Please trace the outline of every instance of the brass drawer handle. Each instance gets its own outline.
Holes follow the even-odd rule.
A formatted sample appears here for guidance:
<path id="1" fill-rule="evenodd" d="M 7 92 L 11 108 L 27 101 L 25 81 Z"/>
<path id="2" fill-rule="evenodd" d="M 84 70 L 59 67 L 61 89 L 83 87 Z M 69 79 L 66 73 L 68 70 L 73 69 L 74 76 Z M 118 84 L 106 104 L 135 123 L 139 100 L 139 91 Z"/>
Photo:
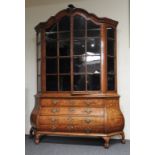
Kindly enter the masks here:
<path id="1" fill-rule="evenodd" d="M 52 123 L 56 123 L 58 121 L 54 118 L 52 118 Z"/>
<path id="2" fill-rule="evenodd" d="M 92 131 L 90 130 L 92 129 L 89 128 L 85 129 L 86 134 L 87 133 L 90 133 Z"/>
<path id="3" fill-rule="evenodd" d="M 68 125 L 67 128 L 70 129 L 74 129 L 74 126 L 72 125 Z"/>
<path id="4" fill-rule="evenodd" d="M 73 108 L 69 108 L 69 112 L 74 112 L 76 110 Z"/>
<path id="5" fill-rule="evenodd" d="M 53 104 L 55 105 L 59 102 L 57 100 L 53 100 Z"/>
<path id="6" fill-rule="evenodd" d="M 85 123 L 89 124 L 90 122 L 91 124 L 91 119 L 87 118 L 86 120 L 85 118 Z"/>
<path id="7" fill-rule="evenodd" d="M 87 109 L 83 112 L 87 112 L 85 113 L 89 114 L 93 111 L 91 109 Z"/>
<path id="8" fill-rule="evenodd" d="M 59 110 L 55 108 L 51 110 L 53 111 L 51 112 L 55 113 L 59 112 Z"/>
<path id="9" fill-rule="evenodd" d="M 52 125 L 52 130 L 56 130 L 57 127 L 54 125 Z"/>
<path id="10" fill-rule="evenodd" d="M 89 106 L 94 102 L 90 101 L 87 101 L 86 104 L 88 106 Z"/>
<path id="11" fill-rule="evenodd" d="M 68 117 L 67 119 L 69 122 L 73 122 L 73 118 L 72 117 Z"/>

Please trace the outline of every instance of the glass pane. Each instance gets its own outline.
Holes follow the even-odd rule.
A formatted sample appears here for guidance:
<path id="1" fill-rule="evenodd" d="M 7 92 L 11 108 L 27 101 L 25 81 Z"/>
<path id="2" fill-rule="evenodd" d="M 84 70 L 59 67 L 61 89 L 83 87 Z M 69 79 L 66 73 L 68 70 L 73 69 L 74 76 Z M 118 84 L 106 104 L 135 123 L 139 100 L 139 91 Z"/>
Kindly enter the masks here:
<path id="1" fill-rule="evenodd" d="M 96 39 L 92 38 L 93 39 L 88 39 L 87 42 L 87 52 L 89 55 L 93 55 L 100 54 L 101 50 L 101 40 L 100 39 Z"/>
<path id="2" fill-rule="evenodd" d="M 107 64 L 107 70 L 108 74 L 114 74 L 114 58 L 108 57 Z"/>
<path id="3" fill-rule="evenodd" d="M 74 57 L 73 64 L 74 69 L 74 73 L 84 73 L 85 71 L 85 56 L 82 56 L 78 57 Z"/>
<path id="4" fill-rule="evenodd" d="M 100 37 L 100 30 L 88 30 L 87 32 L 87 36 L 90 37 Z"/>
<path id="5" fill-rule="evenodd" d="M 59 72 L 62 73 L 70 73 L 70 58 L 60 58 L 59 61 Z"/>
<path id="6" fill-rule="evenodd" d="M 87 77 L 87 90 L 100 90 L 100 74 L 88 74 Z"/>
<path id="7" fill-rule="evenodd" d="M 114 56 L 114 40 L 107 40 L 107 54 L 113 56 Z"/>
<path id="8" fill-rule="evenodd" d="M 39 61 L 41 60 L 37 61 L 37 66 L 38 64 L 37 69 L 38 69 L 37 74 L 40 75 L 41 73 L 41 61 Z"/>
<path id="9" fill-rule="evenodd" d="M 47 32 L 57 32 L 57 24 L 52 25 L 50 28 L 49 28 L 45 31 Z"/>
<path id="10" fill-rule="evenodd" d="M 37 58 L 40 59 L 41 59 L 41 43 L 40 45 L 39 43 L 38 47 L 37 51 L 38 49 Z"/>
<path id="11" fill-rule="evenodd" d="M 70 54 L 70 41 L 60 41 L 59 44 L 59 55 L 62 56 L 69 56 Z"/>
<path id="12" fill-rule="evenodd" d="M 70 75 L 60 75 L 60 79 L 58 80 L 60 80 L 59 84 L 60 82 L 60 86 L 59 90 L 64 91 L 69 91 L 70 89 L 70 85 L 71 87 L 70 83 L 71 79 L 70 81 Z"/>
<path id="13" fill-rule="evenodd" d="M 69 31 L 70 29 L 70 17 L 69 16 L 66 16 L 62 17 L 62 18 L 59 23 L 59 31 L 67 31 L 65 30 Z"/>
<path id="14" fill-rule="evenodd" d="M 46 39 L 49 40 L 53 40 L 57 39 L 57 33 L 55 32 L 46 32 Z"/>
<path id="15" fill-rule="evenodd" d="M 97 25 L 91 21 L 89 21 L 91 20 L 87 21 L 87 29 L 99 29 L 100 27 L 101 26 Z"/>
<path id="16" fill-rule="evenodd" d="M 115 76 L 113 75 L 108 75 L 108 90 L 115 90 Z"/>
<path id="17" fill-rule="evenodd" d="M 37 76 L 37 91 L 40 92 L 41 92 L 41 77 L 39 76 Z"/>
<path id="18" fill-rule="evenodd" d="M 113 38 L 114 40 L 114 29 L 112 28 L 107 28 L 107 38 Z"/>
<path id="19" fill-rule="evenodd" d="M 70 32 L 60 32 L 59 35 L 59 39 L 61 40 L 66 39 L 70 39 Z"/>
<path id="20" fill-rule="evenodd" d="M 74 30 L 74 38 L 79 37 L 85 37 L 85 30 Z"/>
<path id="21" fill-rule="evenodd" d="M 46 56 L 57 56 L 57 41 L 50 41 L 46 40 Z"/>
<path id="22" fill-rule="evenodd" d="M 53 59 L 46 59 L 46 73 L 57 73 L 57 59 L 55 58 Z"/>
<path id="23" fill-rule="evenodd" d="M 85 53 L 85 40 L 74 40 L 74 55 L 81 55 Z"/>
<path id="24" fill-rule="evenodd" d="M 81 16 L 77 15 L 75 16 L 74 17 L 74 30 L 85 30 L 85 18 Z"/>
<path id="25" fill-rule="evenodd" d="M 58 89 L 58 80 L 57 75 L 54 75 L 50 76 L 52 75 L 48 76 L 50 75 L 46 76 L 46 90 L 49 91 L 57 91 Z"/>
<path id="26" fill-rule="evenodd" d="M 37 40 L 38 43 L 42 42 L 41 41 L 41 33 L 38 33 Z"/>
<path id="27" fill-rule="evenodd" d="M 85 89 L 85 75 L 74 75 L 74 90 L 77 91 L 84 91 Z"/>
<path id="28" fill-rule="evenodd" d="M 86 57 L 87 69 L 88 74 L 89 73 L 93 73 L 97 74 L 100 73 L 100 56 L 88 56 Z"/>

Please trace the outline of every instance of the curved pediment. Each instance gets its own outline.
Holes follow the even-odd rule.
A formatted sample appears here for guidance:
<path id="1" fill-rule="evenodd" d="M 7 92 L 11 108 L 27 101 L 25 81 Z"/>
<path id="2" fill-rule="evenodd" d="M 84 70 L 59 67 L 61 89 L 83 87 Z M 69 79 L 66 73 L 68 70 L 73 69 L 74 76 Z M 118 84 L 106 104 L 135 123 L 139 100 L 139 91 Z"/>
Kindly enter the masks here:
<path id="1" fill-rule="evenodd" d="M 80 15 L 88 19 L 98 23 L 106 23 L 111 25 L 115 27 L 117 26 L 118 22 L 116 21 L 105 17 L 101 18 L 96 16 L 95 14 L 87 12 L 86 10 L 79 8 L 77 8 L 72 5 L 68 5 L 68 8 L 60 11 L 54 16 L 51 16 L 46 22 L 42 22 L 38 24 L 35 28 L 36 32 L 37 31 L 41 29 L 44 29 L 49 27 L 53 24 L 57 22 L 64 16 L 71 16 L 77 14 L 75 15 Z"/>

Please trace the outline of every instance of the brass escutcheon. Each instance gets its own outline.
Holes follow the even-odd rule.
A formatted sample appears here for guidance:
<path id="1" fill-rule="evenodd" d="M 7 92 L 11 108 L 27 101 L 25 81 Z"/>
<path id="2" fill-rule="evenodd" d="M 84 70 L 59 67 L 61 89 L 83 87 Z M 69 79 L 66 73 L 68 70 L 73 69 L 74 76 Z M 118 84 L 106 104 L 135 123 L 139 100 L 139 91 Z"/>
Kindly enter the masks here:
<path id="1" fill-rule="evenodd" d="M 55 108 L 51 110 L 53 111 L 51 112 L 55 113 L 59 112 L 59 110 Z"/>
<path id="2" fill-rule="evenodd" d="M 53 104 L 55 105 L 59 102 L 57 100 L 53 100 Z"/>
<path id="3" fill-rule="evenodd" d="M 93 111 L 92 110 L 88 108 L 89 109 L 87 109 L 83 112 L 87 112 L 85 113 L 89 114 Z"/>
<path id="4" fill-rule="evenodd" d="M 89 124 L 91 121 L 91 119 L 87 118 L 85 119 L 85 123 Z"/>

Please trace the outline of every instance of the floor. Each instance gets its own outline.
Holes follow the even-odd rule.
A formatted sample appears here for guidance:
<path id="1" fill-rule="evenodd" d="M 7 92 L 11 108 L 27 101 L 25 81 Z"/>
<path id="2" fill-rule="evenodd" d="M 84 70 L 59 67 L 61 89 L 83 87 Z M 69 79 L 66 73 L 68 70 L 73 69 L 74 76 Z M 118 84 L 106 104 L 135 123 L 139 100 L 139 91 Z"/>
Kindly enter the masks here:
<path id="1" fill-rule="evenodd" d="M 103 140 L 99 138 L 92 138 L 66 137 L 42 137 L 41 142 L 40 144 L 36 145 L 34 142 L 33 138 L 31 138 L 28 136 L 26 136 L 25 139 L 25 155 L 130 155 L 130 141 L 128 141 L 127 139 L 126 144 L 122 144 L 121 145 L 120 140 L 116 140 L 112 139 L 110 142 L 110 146 L 109 149 L 105 149 L 103 146 Z"/>

